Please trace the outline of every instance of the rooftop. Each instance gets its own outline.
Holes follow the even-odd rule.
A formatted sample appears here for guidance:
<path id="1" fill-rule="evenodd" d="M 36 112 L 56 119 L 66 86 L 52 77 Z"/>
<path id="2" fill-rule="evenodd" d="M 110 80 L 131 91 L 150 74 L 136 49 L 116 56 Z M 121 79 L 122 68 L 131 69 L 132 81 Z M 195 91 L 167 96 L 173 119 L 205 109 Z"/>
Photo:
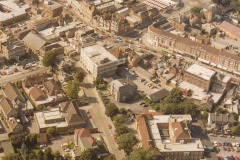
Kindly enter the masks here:
<path id="1" fill-rule="evenodd" d="M 1 7 L 7 10 L 6 12 L 0 11 L 0 23 L 1 21 L 5 21 L 14 17 L 19 16 L 27 13 L 26 12 L 25 10 L 30 6 L 26 5 L 23 5 L 21 6 L 14 2 L 14 0 L 1 0 L 0 2 L 0 6 L 3 6 Z"/>
<path id="2" fill-rule="evenodd" d="M 197 64 L 193 64 L 193 65 L 189 67 L 186 71 L 192 74 L 202 78 L 206 80 L 210 80 L 211 78 L 216 72 L 212 70 L 206 68 Z"/>
<path id="3" fill-rule="evenodd" d="M 49 123 L 45 123 L 45 119 L 43 118 L 47 117 L 49 119 L 53 119 L 60 116 L 61 114 L 58 108 L 53 108 L 55 109 L 52 109 L 48 111 L 41 112 L 37 112 L 35 113 L 36 117 L 39 127 L 40 128 L 56 127 L 54 126 L 59 127 L 67 127 L 68 125 L 66 121 L 58 122 Z"/>
<path id="4" fill-rule="evenodd" d="M 98 65 L 102 65 L 107 63 L 116 61 L 116 62 L 118 61 L 116 57 L 115 57 L 110 53 L 103 47 L 99 45 L 95 44 L 95 45 L 88 46 L 83 48 L 82 49 L 94 63 Z"/>
<path id="5" fill-rule="evenodd" d="M 236 37 L 240 37 L 240 28 L 226 21 L 223 21 L 220 25 L 219 27 L 221 31 L 221 29 L 227 30 L 227 32 L 231 32 L 230 33 L 235 35 Z"/>

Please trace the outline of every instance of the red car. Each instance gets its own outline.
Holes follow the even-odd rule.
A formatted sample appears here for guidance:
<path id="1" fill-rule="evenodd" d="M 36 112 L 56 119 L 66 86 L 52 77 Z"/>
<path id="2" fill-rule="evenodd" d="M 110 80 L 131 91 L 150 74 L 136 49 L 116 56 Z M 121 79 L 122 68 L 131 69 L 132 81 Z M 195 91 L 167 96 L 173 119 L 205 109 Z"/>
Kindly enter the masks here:
<path id="1" fill-rule="evenodd" d="M 224 160 L 222 156 L 218 156 L 218 160 Z"/>
<path id="2" fill-rule="evenodd" d="M 227 151 L 231 151 L 231 149 L 228 145 L 227 147 Z"/>
<path id="3" fill-rule="evenodd" d="M 234 160 L 239 160 L 239 157 L 237 156 L 233 157 L 236 159 Z"/>
<path id="4" fill-rule="evenodd" d="M 219 142 L 217 142 L 217 146 L 221 146 L 222 144 Z"/>

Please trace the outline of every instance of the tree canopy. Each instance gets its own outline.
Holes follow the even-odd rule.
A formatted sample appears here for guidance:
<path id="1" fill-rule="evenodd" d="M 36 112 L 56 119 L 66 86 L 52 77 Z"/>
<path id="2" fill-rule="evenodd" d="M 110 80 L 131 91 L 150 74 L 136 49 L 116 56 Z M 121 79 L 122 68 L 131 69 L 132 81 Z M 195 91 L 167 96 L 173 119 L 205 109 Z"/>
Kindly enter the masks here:
<path id="1" fill-rule="evenodd" d="M 78 98 L 78 94 L 80 90 L 80 83 L 77 81 L 68 81 L 66 92 L 66 96 L 67 94 L 68 98 L 73 99 Z"/>
<path id="2" fill-rule="evenodd" d="M 53 66 L 56 60 L 57 53 L 56 50 L 53 50 L 46 52 L 42 60 L 43 65 L 47 67 L 49 66 Z"/>
<path id="3" fill-rule="evenodd" d="M 55 129 L 52 127 L 46 129 L 46 133 L 48 137 L 53 137 L 55 134 Z"/>
<path id="4" fill-rule="evenodd" d="M 135 149 L 131 152 L 129 158 L 128 156 L 128 160 L 157 160 L 157 157 L 153 151 L 147 151 L 143 149 L 139 148 L 140 149 Z"/>
<path id="5" fill-rule="evenodd" d="M 118 114 L 119 112 L 118 108 L 117 107 L 114 103 L 110 103 L 106 105 L 106 107 L 105 114 L 112 119 L 112 118 Z"/>
<path id="6" fill-rule="evenodd" d="M 83 71 L 78 71 L 74 76 L 74 80 L 76 81 L 83 82 L 85 75 Z"/>
<path id="7" fill-rule="evenodd" d="M 231 5 L 237 12 L 240 12 L 240 1 L 238 0 L 232 0 Z"/>
<path id="8" fill-rule="evenodd" d="M 19 155 L 21 154 L 16 153 L 13 153 L 9 154 L 3 157 L 2 159 L 5 160 L 22 160 L 21 156 Z"/>
<path id="9" fill-rule="evenodd" d="M 240 124 L 237 125 L 232 127 L 231 129 L 232 133 L 236 135 L 240 135 Z"/>
<path id="10" fill-rule="evenodd" d="M 129 133 L 129 130 L 127 126 L 123 125 L 119 125 L 117 126 L 116 127 L 116 128 L 115 132 L 117 136 L 120 136 L 126 133 Z"/>
<path id="11" fill-rule="evenodd" d="M 80 156 L 78 160 L 97 160 L 98 158 L 98 150 L 93 148 L 90 148 L 88 149 L 83 152 L 82 153 Z"/>
<path id="12" fill-rule="evenodd" d="M 119 126 L 125 124 L 125 118 L 122 116 L 117 116 L 119 115 L 113 117 L 114 124 L 115 126 Z"/>
<path id="13" fill-rule="evenodd" d="M 155 110 L 163 112 L 165 114 L 191 114 L 191 116 L 196 116 L 198 110 L 196 108 L 194 104 L 190 101 L 184 98 L 183 95 L 182 91 L 176 88 L 175 88 L 171 90 L 166 98 L 159 103 L 155 104 L 153 107 Z"/>
<path id="14" fill-rule="evenodd" d="M 138 142 L 137 138 L 136 137 L 133 133 L 128 133 L 124 134 L 120 136 L 119 137 L 117 140 L 118 148 L 121 149 L 123 149 L 128 155 L 132 150 L 133 146 L 137 144 Z"/>
<path id="15" fill-rule="evenodd" d="M 212 0 L 213 3 L 215 3 L 219 5 L 228 6 L 231 2 L 231 0 Z"/>
<path id="16" fill-rule="evenodd" d="M 190 11 L 191 11 L 192 14 L 199 14 L 201 12 L 202 8 L 200 7 L 192 7 Z"/>

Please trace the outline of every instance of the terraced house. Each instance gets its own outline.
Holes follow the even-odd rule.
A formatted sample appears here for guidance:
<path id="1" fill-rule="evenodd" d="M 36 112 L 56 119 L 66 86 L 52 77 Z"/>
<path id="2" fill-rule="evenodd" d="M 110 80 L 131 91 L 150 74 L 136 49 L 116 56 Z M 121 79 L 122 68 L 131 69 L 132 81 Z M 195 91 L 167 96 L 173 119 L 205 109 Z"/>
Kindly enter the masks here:
<path id="1" fill-rule="evenodd" d="M 160 46 L 167 49 L 181 54 L 190 56 L 202 62 L 230 72 L 240 75 L 240 58 L 237 54 L 233 54 L 225 51 L 219 50 L 207 45 L 198 43 L 174 34 L 162 30 L 158 28 L 159 24 L 158 23 L 154 23 L 154 24 L 148 27 L 148 42 L 156 46 Z"/>

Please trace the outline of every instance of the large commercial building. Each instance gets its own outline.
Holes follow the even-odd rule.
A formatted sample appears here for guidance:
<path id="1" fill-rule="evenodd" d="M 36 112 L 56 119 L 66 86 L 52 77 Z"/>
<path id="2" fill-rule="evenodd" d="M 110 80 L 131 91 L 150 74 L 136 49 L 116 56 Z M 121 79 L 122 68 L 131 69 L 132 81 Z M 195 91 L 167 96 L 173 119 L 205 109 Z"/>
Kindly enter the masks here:
<path id="1" fill-rule="evenodd" d="M 118 64 L 118 59 L 115 57 L 110 53 L 103 47 L 99 45 L 91 45 L 93 46 L 89 46 L 81 48 L 80 59 L 80 60 L 87 69 L 95 78 L 101 75 L 102 76 L 109 76 L 115 74 Z"/>
<path id="2" fill-rule="evenodd" d="M 143 113 L 136 116 L 137 129 L 139 137 L 140 142 L 140 146 L 144 149 L 148 151 L 154 151 L 160 158 L 158 159 L 162 159 L 169 158 L 179 160 L 199 160 L 203 158 L 204 154 L 204 148 L 202 144 L 200 139 L 192 138 L 191 133 L 191 123 L 192 119 L 190 115 L 162 115 L 156 112 L 151 112 L 147 113 Z"/>
<path id="3" fill-rule="evenodd" d="M 1 0 L 0 3 L 0 26 L 5 26 L 10 25 L 17 22 L 24 20 L 27 16 L 26 10 L 30 7 L 29 6 L 25 4 L 20 6 L 20 5 L 14 2 L 14 0 Z"/>
<path id="4" fill-rule="evenodd" d="M 207 91 L 208 91 L 211 86 L 212 80 L 216 72 L 199 65 L 195 64 L 194 64 L 188 68 L 184 73 L 184 81 L 185 81 L 201 88 Z"/>
<path id="5" fill-rule="evenodd" d="M 44 4 L 43 8 L 44 6 L 44 11 L 47 16 L 52 17 L 60 16 L 61 15 L 63 10 L 63 6 L 60 4 L 54 1 L 50 0 L 44 0 Z"/>
<path id="6" fill-rule="evenodd" d="M 152 24 L 154 25 L 149 26 L 148 31 L 148 42 L 156 46 L 160 46 L 162 47 L 181 54 L 186 55 L 193 57 L 198 60 L 213 66 L 215 66 L 221 69 L 238 74 L 240 75 L 240 58 L 237 54 L 229 53 L 228 52 L 219 50 L 207 45 L 198 43 L 182 37 L 162 30 L 158 28 L 159 24 L 157 23 Z"/>

